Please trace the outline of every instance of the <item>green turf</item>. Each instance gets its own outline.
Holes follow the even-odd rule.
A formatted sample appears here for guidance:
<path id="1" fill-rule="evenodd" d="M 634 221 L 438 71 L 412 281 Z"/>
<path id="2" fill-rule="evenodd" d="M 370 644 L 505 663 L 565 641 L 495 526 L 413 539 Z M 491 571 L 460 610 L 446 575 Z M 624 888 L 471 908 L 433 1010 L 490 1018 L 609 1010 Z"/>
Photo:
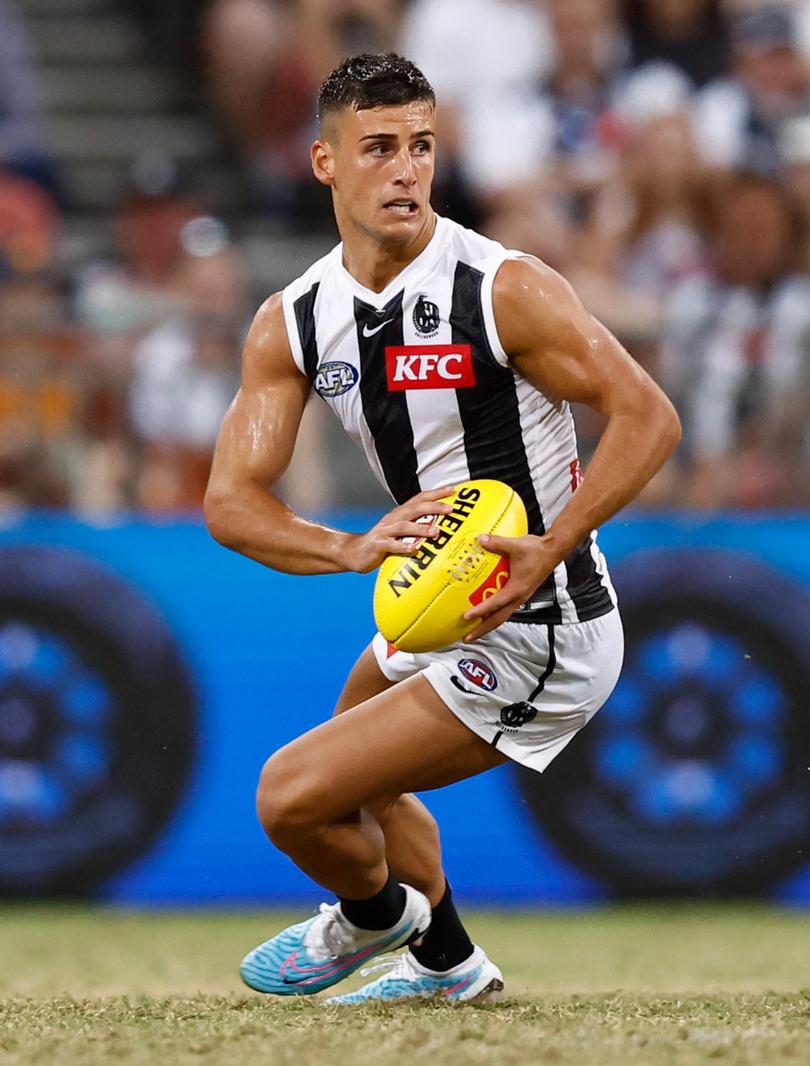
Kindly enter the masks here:
<path id="1" fill-rule="evenodd" d="M 254 1066 L 406 1065 L 420 1060 L 441 1065 L 554 1063 L 566 1066 L 688 1066 L 719 1061 L 737 1066 L 810 1065 L 810 914 L 757 907 L 710 907 L 622 908 L 584 912 L 547 912 L 500 915 L 471 913 L 468 926 L 505 971 L 508 999 L 491 1008 L 451 1008 L 434 1002 L 404 1007 L 324 1008 L 313 998 L 282 1000 L 254 995 L 240 985 L 235 971 L 243 952 L 299 914 L 127 913 L 105 910 L 11 907 L 0 910 L 0 1065 L 98 1066 L 119 1062 L 129 1066 Z"/>

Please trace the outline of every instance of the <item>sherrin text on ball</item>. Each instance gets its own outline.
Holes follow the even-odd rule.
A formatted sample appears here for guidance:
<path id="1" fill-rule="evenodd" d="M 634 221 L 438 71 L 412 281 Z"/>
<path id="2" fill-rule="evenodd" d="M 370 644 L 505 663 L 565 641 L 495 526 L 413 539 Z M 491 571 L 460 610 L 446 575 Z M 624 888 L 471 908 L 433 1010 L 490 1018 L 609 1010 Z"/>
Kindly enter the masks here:
<path id="1" fill-rule="evenodd" d="M 389 555 L 380 566 L 374 592 L 374 613 L 377 626 L 385 639 L 400 651 L 425 652 L 447 646 L 463 638 L 480 623 L 463 619 L 465 612 L 501 588 L 509 578 L 509 560 L 485 549 L 476 540 L 480 535 L 523 536 L 528 532 L 527 516 L 522 500 L 510 486 L 493 479 L 477 479 L 461 483 L 446 501 L 453 507 L 450 513 L 435 516 L 433 522 L 439 529 L 438 535 L 422 541 L 413 556 Z"/>

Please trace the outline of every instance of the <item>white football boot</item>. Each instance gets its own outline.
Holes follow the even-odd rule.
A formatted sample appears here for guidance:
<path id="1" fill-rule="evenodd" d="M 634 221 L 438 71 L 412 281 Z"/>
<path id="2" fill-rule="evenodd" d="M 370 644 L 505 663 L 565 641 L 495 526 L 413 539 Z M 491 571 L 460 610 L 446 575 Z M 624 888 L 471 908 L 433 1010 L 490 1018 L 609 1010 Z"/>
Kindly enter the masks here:
<path id="1" fill-rule="evenodd" d="M 419 939 L 430 928 L 431 908 L 427 897 L 409 885 L 403 885 L 406 895 L 405 907 L 399 921 L 391 929 L 372 931 L 359 929 L 344 917 L 339 904 L 321 904 L 319 911 L 314 917 L 286 929 L 258 946 L 245 957 L 241 966 L 241 977 L 247 985 L 259 992 L 281 995 L 312 995 L 337 983 L 376 956 Z"/>
<path id="2" fill-rule="evenodd" d="M 479 946 L 475 946 L 473 953 L 468 959 L 447 971 L 439 972 L 430 970 L 420 964 L 410 951 L 397 955 L 387 956 L 372 966 L 360 971 L 364 976 L 380 970 L 387 970 L 383 975 L 358 990 L 327 999 L 325 1003 L 331 1005 L 350 1005 L 373 1001 L 401 1001 L 420 998 L 434 998 L 454 1003 L 491 1002 L 500 998 L 504 985 L 502 973 Z"/>

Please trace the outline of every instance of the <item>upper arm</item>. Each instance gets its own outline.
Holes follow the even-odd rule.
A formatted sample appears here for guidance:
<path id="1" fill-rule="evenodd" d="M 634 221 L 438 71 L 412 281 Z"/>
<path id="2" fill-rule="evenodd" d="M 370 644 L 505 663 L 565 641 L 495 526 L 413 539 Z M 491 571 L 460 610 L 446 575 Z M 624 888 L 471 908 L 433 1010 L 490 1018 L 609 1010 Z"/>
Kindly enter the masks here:
<path id="1" fill-rule="evenodd" d="M 504 262 L 496 275 L 493 290 L 494 313 L 501 342 L 514 367 L 553 402 L 568 401 L 583 403 L 607 415 L 623 408 L 649 403 L 650 398 L 667 402 L 650 377 L 632 358 L 612 334 L 587 311 L 568 282 L 538 259 L 522 258 Z"/>
<path id="2" fill-rule="evenodd" d="M 267 489 L 279 479 L 291 459 L 296 437 L 309 391 L 309 381 L 298 369 L 293 360 L 286 331 L 280 293 L 268 299 L 257 312 L 248 334 L 243 352 L 241 385 L 223 421 L 217 441 L 209 486 L 211 491 L 229 491 L 241 482 L 254 482 Z"/>

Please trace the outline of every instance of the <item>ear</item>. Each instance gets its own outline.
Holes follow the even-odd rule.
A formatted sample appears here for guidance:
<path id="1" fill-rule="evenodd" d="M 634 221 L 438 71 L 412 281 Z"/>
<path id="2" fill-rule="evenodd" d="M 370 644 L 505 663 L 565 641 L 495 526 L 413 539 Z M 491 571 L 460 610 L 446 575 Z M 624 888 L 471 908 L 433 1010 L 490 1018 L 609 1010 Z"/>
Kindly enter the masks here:
<path id="1" fill-rule="evenodd" d="M 334 185 L 334 153 L 331 145 L 327 141 L 317 140 L 311 147 L 311 163 L 314 176 L 320 183 L 330 186 Z"/>

